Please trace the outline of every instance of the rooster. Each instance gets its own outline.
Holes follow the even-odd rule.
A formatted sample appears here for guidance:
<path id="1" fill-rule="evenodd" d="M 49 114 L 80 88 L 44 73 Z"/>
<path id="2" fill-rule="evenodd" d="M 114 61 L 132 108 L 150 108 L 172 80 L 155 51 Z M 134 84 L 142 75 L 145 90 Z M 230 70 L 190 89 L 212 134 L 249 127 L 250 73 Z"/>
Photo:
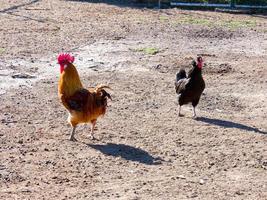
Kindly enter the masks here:
<path id="1" fill-rule="evenodd" d="M 74 57 L 68 54 L 60 54 L 57 59 L 60 66 L 60 76 L 58 88 L 58 95 L 60 100 L 64 107 L 68 110 L 69 114 L 68 121 L 72 126 L 72 130 L 70 140 L 73 141 L 77 141 L 74 136 L 75 132 L 76 126 L 81 123 L 91 123 L 91 138 L 94 139 L 94 131 L 96 122 L 99 117 L 104 115 L 106 111 L 107 105 L 107 99 L 111 99 L 111 95 L 104 90 L 106 88 L 110 89 L 110 87 L 106 85 L 99 85 L 94 88 L 87 89 L 82 86 L 78 72 L 73 64 L 74 60 Z"/>
<path id="2" fill-rule="evenodd" d="M 179 109 L 179 116 L 183 116 L 181 114 L 181 106 L 185 104 L 192 103 L 194 115 L 193 116 L 195 119 L 196 115 L 195 108 L 198 104 L 200 99 L 200 97 L 205 88 L 205 82 L 202 76 L 202 73 L 203 61 L 202 57 L 197 57 L 197 62 L 195 61 L 192 62 L 193 67 L 189 72 L 187 77 L 184 69 L 180 69 L 180 70 L 176 75 L 175 88 L 178 95 Z"/>

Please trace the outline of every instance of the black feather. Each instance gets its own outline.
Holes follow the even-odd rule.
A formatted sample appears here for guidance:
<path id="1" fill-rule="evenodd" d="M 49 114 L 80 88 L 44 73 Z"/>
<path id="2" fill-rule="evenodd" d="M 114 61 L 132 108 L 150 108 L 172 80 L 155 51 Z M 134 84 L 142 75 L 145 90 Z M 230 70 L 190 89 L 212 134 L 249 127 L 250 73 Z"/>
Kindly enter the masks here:
<path id="1" fill-rule="evenodd" d="M 180 70 L 176 75 L 176 82 L 177 82 L 181 79 L 186 78 L 186 73 L 184 69 L 180 69 Z"/>

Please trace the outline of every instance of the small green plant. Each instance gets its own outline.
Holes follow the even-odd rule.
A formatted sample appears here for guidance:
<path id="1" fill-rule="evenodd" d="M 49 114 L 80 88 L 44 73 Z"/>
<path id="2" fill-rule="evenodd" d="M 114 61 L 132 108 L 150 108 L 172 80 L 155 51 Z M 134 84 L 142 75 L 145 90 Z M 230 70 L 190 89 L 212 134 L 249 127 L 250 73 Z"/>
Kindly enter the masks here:
<path id="1" fill-rule="evenodd" d="M 159 49 L 152 47 L 147 47 L 143 48 L 139 48 L 134 51 L 141 52 L 151 55 L 154 55 L 158 53 L 159 53 Z"/>
<path id="2" fill-rule="evenodd" d="M 4 48 L 0 48 L 0 54 L 2 54 L 6 51 L 5 50 Z"/>
<path id="3" fill-rule="evenodd" d="M 249 20 L 241 21 L 232 20 L 228 21 L 225 21 L 221 23 L 221 26 L 223 26 L 231 29 L 246 28 L 256 27 L 257 25 L 256 21 Z"/>
<path id="4" fill-rule="evenodd" d="M 212 19 L 198 18 L 194 16 L 186 16 L 184 17 L 180 17 L 176 22 L 179 24 L 186 25 L 199 25 L 213 27 L 223 27 L 231 29 L 246 28 L 250 28 L 258 26 L 255 20 L 221 20 L 217 21 Z"/>
<path id="5" fill-rule="evenodd" d="M 164 22 L 165 21 L 169 20 L 168 19 L 168 17 L 166 16 L 159 16 L 159 20 Z"/>
<path id="6" fill-rule="evenodd" d="M 177 23 L 180 24 L 184 24 L 199 25 L 210 26 L 214 23 L 212 21 L 208 19 L 198 18 L 191 16 L 186 16 L 188 17 L 183 17 L 178 19 Z"/>

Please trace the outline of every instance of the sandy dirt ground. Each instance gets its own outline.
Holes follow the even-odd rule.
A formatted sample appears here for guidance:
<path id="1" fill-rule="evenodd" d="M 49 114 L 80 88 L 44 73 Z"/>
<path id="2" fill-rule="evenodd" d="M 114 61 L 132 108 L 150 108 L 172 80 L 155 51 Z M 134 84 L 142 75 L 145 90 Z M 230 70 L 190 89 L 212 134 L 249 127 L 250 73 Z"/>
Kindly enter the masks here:
<path id="1" fill-rule="evenodd" d="M 191 11 L 176 9 L 159 10 L 112 3 L 90 3 L 85 1 L 45 0 L 16 0 L 8 1 L 0 0 L 0 155 L 0 199 L 127 199 L 131 200 L 146 199 L 236 199 L 267 200 L 267 16 L 255 15 L 237 15 L 204 11 Z M 75 62 L 84 86 L 94 86 L 100 83 L 108 84 L 114 89 L 110 92 L 114 100 L 109 103 L 107 114 L 98 121 L 96 134 L 97 140 L 92 141 L 89 137 L 90 126 L 86 125 L 79 126 L 77 132 L 78 143 L 69 141 L 71 128 L 67 123 L 67 112 L 59 102 L 57 95 L 57 87 L 59 75 L 59 67 L 56 63 L 57 54 L 63 51 L 71 52 L 76 58 Z M 190 68 L 190 64 L 197 54 L 203 55 L 206 63 L 203 73 L 206 83 L 206 88 L 197 108 L 198 119 L 193 119 L 191 105 L 183 106 L 182 111 L 185 117 L 177 117 L 177 99 L 174 88 L 174 77 L 180 67 Z"/>

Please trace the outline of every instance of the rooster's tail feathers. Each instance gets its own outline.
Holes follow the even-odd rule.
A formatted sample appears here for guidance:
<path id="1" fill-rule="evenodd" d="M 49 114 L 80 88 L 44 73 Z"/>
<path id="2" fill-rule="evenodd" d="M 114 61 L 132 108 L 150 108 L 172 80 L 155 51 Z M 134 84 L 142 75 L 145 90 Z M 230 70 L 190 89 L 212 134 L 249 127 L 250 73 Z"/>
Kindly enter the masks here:
<path id="1" fill-rule="evenodd" d="M 94 90 L 96 93 L 99 92 L 104 89 L 110 89 L 111 91 L 111 89 L 108 85 L 102 84 L 100 84 L 96 86 Z"/>
<path id="2" fill-rule="evenodd" d="M 103 84 L 99 84 L 101 85 L 98 85 L 95 87 L 94 92 L 97 93 L 101 92 L 102 94 L 100 95 L 104 98 L 106 98 L 106 97 L 110 99 L 111 100 L 112 100 L 111 95 L 103 89 L 110 89 L 111 91 L 111 88 L 107 85 Z"/>

